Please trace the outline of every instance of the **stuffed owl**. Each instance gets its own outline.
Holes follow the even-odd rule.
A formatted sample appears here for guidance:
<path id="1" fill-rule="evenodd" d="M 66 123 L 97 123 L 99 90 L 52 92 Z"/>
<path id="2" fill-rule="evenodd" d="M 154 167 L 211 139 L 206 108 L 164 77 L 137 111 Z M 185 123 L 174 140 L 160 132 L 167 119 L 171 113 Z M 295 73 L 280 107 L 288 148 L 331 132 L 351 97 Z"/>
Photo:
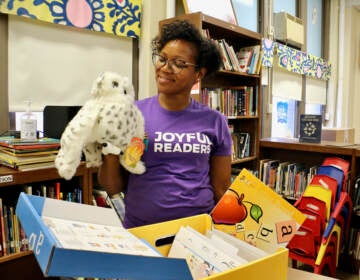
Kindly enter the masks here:
<path id="1" fill-rule="evenodd" d="M 133 87 L 128 78 L 112 72 L 105 72 L 98 77 L 94 82 L 91 92 L 91 97 L 82 107 L 66 127 L 60 139 L 61 147 L 55 160 L 55 165 L 61 177 L 69 180 L 73 177 L 84 153 L 87 167 L 99 167 L 102 163 L 102 154 L 118 154 L 121 165 L 131 173 L 140 174 L 145 173 L 145 165 L 140 159 L 144 150 L 144 119 L 141 112 L 134 103 L 135 97 Z"/>

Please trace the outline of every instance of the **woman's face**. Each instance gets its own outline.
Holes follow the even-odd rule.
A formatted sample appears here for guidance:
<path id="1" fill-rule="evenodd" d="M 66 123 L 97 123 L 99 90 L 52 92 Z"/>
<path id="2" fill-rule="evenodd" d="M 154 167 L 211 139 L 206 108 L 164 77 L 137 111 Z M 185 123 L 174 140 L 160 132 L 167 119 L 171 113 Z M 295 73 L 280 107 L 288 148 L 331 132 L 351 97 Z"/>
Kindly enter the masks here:
<path id="1" fill-rule="evenodd" d="M 180 94 L 189 95 L 193 85 L 202 75 L 200 71 L 195 67 L 196 61 L 197 51 L 193 43 L 182 40 L 172 40 L 167 43 L 159 53 L 162 62 L 168 62 L 164 65 L 158 62 L 155 66 L 155 73 L 158 92 L 162 94 L 171 95 L 178 95 Z M 180 69 L 173 66 L 175 58 L 178 62 L 187 63 L 184 68 Z"/>

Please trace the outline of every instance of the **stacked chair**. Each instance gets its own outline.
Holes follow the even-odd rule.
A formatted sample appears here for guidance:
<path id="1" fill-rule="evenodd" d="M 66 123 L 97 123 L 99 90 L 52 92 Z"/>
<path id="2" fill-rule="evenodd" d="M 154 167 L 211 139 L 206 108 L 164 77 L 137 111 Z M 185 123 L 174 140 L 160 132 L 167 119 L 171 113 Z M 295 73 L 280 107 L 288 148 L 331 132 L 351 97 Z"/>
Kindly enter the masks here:
<path id="1" fill-rule="evenodd" d="M 314 273 L 323 274 L 324 268 L 327 267 L 330 276 L 335 276 L 339 253 L 345 244 L 345 238 L 349 231 L 351 216 L 352 202 L 346 190 L 349 168 L 349 163 L 341 158 L 333 157 L 325 159 L 300 198 L 293 205 L 308 217 L 288 244 L 289 254 L 293 266 L 297 268 L 298 262 L 311 266 Z"/>

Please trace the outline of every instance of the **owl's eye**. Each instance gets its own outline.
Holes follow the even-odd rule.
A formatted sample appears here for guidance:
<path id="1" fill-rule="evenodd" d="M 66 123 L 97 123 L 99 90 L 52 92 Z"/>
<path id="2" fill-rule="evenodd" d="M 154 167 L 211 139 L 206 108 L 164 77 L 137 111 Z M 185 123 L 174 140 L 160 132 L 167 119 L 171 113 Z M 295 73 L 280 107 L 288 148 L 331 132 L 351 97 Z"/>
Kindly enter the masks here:
<path id="1" fill-rule="evenodd" d="M 125 89 L 124 92 L 125 96 L 127 93 L 127 91 Z"/>
<path id="2" fill-rule="evenodd" d="M 112 84 L 114 88 L 119 86 L 119 83 L 117 81 L 113 81 Z"/>

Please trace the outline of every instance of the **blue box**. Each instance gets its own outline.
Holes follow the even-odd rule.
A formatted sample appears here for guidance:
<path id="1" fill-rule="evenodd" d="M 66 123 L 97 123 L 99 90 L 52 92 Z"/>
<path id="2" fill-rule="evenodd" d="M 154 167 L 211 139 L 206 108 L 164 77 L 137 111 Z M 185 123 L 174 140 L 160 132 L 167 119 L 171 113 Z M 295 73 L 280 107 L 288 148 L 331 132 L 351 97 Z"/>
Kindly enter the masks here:
<path id="1" fill-rule="evenodd" d="M 85 250 L 67 249 L 63 247 L 49 228 L 44 222 L 43 217 L 47 217 L 72 220 L 87 223 L 91 223 L 110 226 L 121 227 L 121 223 L 115 211 L 109 208 L 105 208 L 30 195 L 21 192 L 19 197 L 16 209 L 16 213 L 24 229 L 32 250 L 45 276 L 117 278 L 126 279 L 165 279 L 163 280 L 179 279 L 183 280 L 192 279 L 191 274 L 184 259 L 179 259 L 163 257 L 156 257 L 93 251 Z"/>

